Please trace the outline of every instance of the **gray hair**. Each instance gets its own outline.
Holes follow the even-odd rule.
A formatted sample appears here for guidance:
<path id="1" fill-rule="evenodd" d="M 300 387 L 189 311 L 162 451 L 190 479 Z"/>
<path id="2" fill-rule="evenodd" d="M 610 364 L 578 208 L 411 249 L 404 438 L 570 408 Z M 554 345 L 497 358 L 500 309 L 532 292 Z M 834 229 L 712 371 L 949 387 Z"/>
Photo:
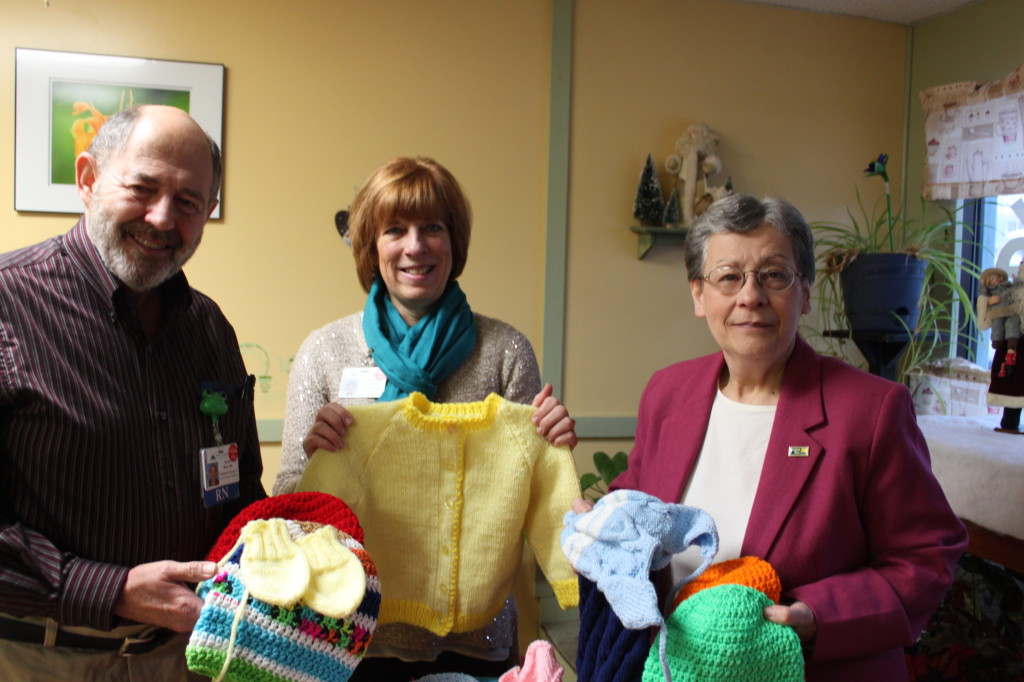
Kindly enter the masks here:
<path id="1" fill-rule="evenodd" d="M 791 242 L 800 276 L 809 284 L 813 283 L 815 272 L 815 261 L 812 231 L 799 211 L 782 198 L 767 197 L 762 201 L 750 195 L 738 194 L 728 196 L 714 202 L 699 218 L 688 232 L 685 243 L 685 261 L 689 280 L 694 281 L 703 278 L 708 241 L 712 236 L 729 233 L 746 233 L 754 230 L 765 224 L 771 225 Z"/>
<path id="2" fill-rule="evenodd" d="M 95 158 L 100 170 L 107 161 L 123 152 L 130 137 L 143 113 L 144 104 L 116 112 L 107 118 L 87 150 Z M 210 149 L 212 168 L 212 178 L 208 206 L 212 206 L 217 199 L 221 186 L 223 174 L 223 160 L 220 148 L 210 135 L 203 131 Z"/>

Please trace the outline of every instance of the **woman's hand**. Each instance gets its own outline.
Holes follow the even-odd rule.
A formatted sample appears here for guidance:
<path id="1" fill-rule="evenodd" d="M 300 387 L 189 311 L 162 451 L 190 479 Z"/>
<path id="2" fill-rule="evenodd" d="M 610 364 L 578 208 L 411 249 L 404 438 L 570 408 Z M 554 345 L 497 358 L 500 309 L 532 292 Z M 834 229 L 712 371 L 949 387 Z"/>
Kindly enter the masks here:
<path id="1" fill-rule="evenodd" d="M 571 507 L 572 511 L 578 514 L 582 514 L 590 512 L 594 507 L 593 503 L 581 497 L 579 497 L 572 500 Z"/>
<path id="2" fill-rule="evenodd" d="M 310 457 L 319 449 L 335 452 L 344 447 L 343 439 L 349 427 L 354 423 L 354 419 L 343 406 L 337 403 L 331 402 L 322 407 L 317 413 L 315 421 L 302 443 L 306 456 Z"/>
<path id="3" fill-rule="evenodd" d="M 815 616 L 811 610 L 805 603 L 798 601 L 788 606 L 780 605 L 773 605 L 764 608 L 764 616 L 768 621 L 792 627 L 799 637 L 800 641 L 805 644 L 813 642 L 816 636 L 817 629 Z"/>
<path id="4" fill-rule="evenodd" d="M 573 450 L 579 441 L 574 430 L 576 422 L 570 417 L 567 409 L 552 395 L 553 391 L 551 384 L 546 384 L 533 400 L 532 405 L 537 408 L 532 418 L 533 423 L 537 426 L 537 432 L 553 445 L 566 445 Z"/>

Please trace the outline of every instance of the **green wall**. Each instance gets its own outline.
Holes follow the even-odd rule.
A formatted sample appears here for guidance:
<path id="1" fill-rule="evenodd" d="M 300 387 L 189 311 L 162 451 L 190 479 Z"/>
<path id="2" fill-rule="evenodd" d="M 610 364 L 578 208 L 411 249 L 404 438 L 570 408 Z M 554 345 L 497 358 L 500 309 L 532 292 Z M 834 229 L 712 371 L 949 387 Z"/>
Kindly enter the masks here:
<path id="1" fill-rule="evenodd" d="M 925 150 L 924 141 L 924 116 L 918 97 L 920 91 L 939 85 L 964 81 L 988 81 L 1001 79 L 1024 62 L 1024 0 L 986 0 L 950 14 L 916 24 L 911 28 L 910 75 L 908 89 L 908 112 L 905 196 L 911 207 L 917 203 L 924 175 Z"/>

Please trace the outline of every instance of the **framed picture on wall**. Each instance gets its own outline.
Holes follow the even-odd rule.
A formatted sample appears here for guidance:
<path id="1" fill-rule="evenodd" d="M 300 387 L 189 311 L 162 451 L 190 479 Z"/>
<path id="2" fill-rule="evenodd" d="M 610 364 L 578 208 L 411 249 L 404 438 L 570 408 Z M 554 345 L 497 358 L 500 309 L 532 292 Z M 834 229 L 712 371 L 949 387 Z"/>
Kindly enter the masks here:
<path id="1" fill-rule="evenodd" d="M 120 110 L 134 105 L 161 104 L 175 106 L 188 112 L 218 144 L 222 145 L 224 65 L 217 64 L 110 56 L 20 48 L 16 48 L 15 157 L 15 210 L 63 213 L 82 213 L 83 207 L 75 186 L 75 157 L 85 150 L 106 118 Z M 222 210 L 219 204 L 212 217 L 219 218 Z"/>

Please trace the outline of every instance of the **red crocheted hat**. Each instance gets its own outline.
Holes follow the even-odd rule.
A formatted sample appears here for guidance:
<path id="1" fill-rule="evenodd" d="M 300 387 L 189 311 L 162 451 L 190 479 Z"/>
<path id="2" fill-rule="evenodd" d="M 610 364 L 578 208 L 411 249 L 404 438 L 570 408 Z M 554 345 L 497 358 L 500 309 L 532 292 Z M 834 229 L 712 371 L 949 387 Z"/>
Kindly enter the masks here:
<path id="1" fill-rule="evenodd" d="M 356 515 L 340 498 L 322 492 L 295 492 L 269 497 L 251 504 L 238 513 L 221 534 L 207 556 L 208 561 L 218 562 L 236 545 L 242 529 L 248 522 L 259 519 L 280 518 L 297 521 L 307 521 L 325 525 L 330 525 L 347 534 L 362 544 L 365 537 Z"/>

